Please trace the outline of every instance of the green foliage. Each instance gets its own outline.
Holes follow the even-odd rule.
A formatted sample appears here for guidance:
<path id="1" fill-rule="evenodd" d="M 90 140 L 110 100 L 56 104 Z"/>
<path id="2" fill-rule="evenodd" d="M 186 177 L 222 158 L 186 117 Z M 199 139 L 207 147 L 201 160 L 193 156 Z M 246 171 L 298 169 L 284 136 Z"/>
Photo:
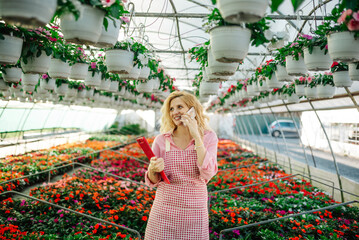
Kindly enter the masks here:
<path id="1" fill-rule="evenodd" d="M 119 133 L 123 135 L 142 135 L 147 133 L 148 132 L 144 129 L 141 129 L 139 124 L 129 124 L 124 126 L 120 129 Z"/>
<path id="2" fill-rule="evenodd" d="M 331 71 L 332 73 L 340 71 L 348 71 L 348 65 L 346 63 L 342 62 L 333 62 L 332 66 L 331 67 Z"/>

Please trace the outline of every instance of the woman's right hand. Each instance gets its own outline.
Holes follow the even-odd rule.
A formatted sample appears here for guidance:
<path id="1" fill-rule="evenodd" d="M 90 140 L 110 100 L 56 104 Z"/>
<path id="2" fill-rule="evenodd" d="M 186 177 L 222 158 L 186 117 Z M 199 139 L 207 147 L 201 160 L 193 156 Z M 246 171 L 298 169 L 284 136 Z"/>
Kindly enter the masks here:
<path id="1" fill-rule="evenodd" d="M 153 157 L 150 159 L 150 163 L 148 169 L 148 170 L 154 173 L 158 173 L 164 170 L 164 159 L 162 158 Z"/>

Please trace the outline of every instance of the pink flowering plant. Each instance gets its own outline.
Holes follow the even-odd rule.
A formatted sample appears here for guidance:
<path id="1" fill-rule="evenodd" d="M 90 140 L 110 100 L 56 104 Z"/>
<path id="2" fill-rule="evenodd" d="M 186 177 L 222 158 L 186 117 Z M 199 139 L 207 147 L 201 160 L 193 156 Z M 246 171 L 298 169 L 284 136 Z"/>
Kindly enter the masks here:
<path id="1" fill-rule="evenodd" d="M 301 37 L 303 42 L 303 46 L 304 48 L 308 48 L 309 53 L 312 54 L 313 50 L 314 47 L 317 46 L 322 50 L 324 49 L 324 53 L 327 54 L 328 52 L 327 39 L 325 35 L 326 34 L 319 34 L 311 35 L 301 34 L 300 38 Z M 318 30 L 314 32 L 317 33 L 321 33 L 320 30 Z M 318 26 L 318 29 L 322 28 L 320 27 L 322 26 Z"/>
<path id="2" fill-rule="evenodd" d="M 341 71 L 348 71 L 348 65 L 346 63 L 342 62 L 335 62 L 335 60 L 331 66 L 331 72 L 333 73 Z"/>
<path id="3" fill-rule="evenodd" d="M 302 76 L 294 80 L 295 85 L 306 85 L 308 81 L 312 81 L 312 77 L 311 76 L 307 74 L 306 76 Z"/>
<path id="4" fill-rule="evenodd" d="M 197 45 L 189 50 L 189 55 L 191 63 L 194 60 L 199 63 L 202 68 L 208 66 L 208 50 L 210 43 L 210 41 L 208 41 L 202 44 L 198 45 Z"/>
<path id="5" fill-rule="evenodd" d="M 103 24 L 106 30 L 108 26 L 108 19 L 121 19 L 120 17 L 125 13 L 129 13 L 125 9 L 124 4 L 128 0 L 79 0 L 75 1 L 71 0 L 63 0 L 58 2 L 58 7 L 55 13 L 54 18 L 59 17 L 64 14 L 69 13 L 73 14 L 77 20 L 82 12 L 81 8 L 81 4 L 89 5 L 97 8 L 105 12 L 105 16 Z"/>
<path id="6" fill-rule="evenodd" d="M 320 74 L 315 74 L 314 77 L 316 81 L 317 84 L 319 85 L 319 84 L 324 86 L 327 85 L 335 86 L 334 83 L 333 76 L 331 72 L 325 72 L 324 74 L 318 73 Z"/>
<path id="7" fill-rule="evenodd" d="M 88 68 L 88 71 L 92 72 L 92 76 L 96 75 L 95 74 L 95 73 L 99 73 L 101 74 L 101 78 L 109 78 L 109 74 L 107 71 L 107 67 L 105 63 L 104 57 L 102 53 L 100 53 L 96 56 L 91 58 L 93 59 L 90 60 L 90 64 Z"/>
<path id="8" fill-rule="evenodd" d="M 149 58 L 149 50 L 142 44 L 136 41 L 131 37 L 129 38 L 128 38 L 124 41 L 119 41 L 111 48 L 109 49 L 118 49 L 130 51 L 134 52 L 133 66 L 137 65 L 140 69 L 141 68 L 149 63 L 144 60 Z"/>

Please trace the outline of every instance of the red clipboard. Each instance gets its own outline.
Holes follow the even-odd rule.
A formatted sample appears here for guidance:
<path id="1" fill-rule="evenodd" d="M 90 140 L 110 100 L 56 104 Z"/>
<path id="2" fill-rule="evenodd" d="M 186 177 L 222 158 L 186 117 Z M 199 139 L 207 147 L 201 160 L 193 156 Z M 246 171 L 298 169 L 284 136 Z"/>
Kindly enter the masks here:
<path id="1" fill-rule="evenodd" d="M 141 138 L 137 138 L 136 140 L 142 149 L 149 160 L 153 157 L 155 157 L 155 156 L 152 150 L 149 145 L 149 144 L 145 137 L 139 137 Z M 162 178 L 166 183 L 170 184 L 170 183 L 167 177 L 164 172 L 165 171 L 161 171 L 160 174 Z"/>

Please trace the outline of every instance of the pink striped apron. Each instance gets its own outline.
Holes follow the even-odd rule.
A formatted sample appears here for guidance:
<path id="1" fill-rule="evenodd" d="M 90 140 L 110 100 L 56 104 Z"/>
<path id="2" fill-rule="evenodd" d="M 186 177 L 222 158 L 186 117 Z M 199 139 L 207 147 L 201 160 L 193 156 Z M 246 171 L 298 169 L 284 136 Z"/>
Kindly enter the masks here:
<path id="1" fill-rule="evenodd" d="M 197 164 L 197 154 L 195 150 L 170 150 L 170 143 L 166 138 L 165 169 L 165 173 L 172 184 L 167 184 L 162 181 L 158 186 L 154 202 L 150 214 L 145 234 L 145 240 L 209 240 L 209 228 L 207 202 L 208 198 L 207 187 L 205 181 L 200 177 L 200 173 Z"/>

